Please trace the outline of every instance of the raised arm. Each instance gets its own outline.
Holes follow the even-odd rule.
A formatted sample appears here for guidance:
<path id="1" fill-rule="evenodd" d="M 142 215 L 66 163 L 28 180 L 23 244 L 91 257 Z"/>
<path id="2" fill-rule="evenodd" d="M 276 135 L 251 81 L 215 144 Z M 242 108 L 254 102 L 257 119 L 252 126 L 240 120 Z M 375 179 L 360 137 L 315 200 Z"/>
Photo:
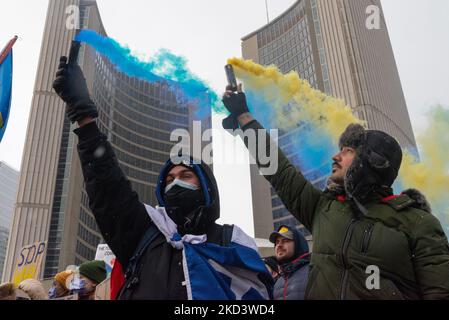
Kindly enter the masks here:
<path id="1" fill-rule="evenodd" d="M 260 169 L 266 169 L 267 165 L 263 164 L 259 156 L 259 147 L 265 147 L 265 155 L 273 155 L 273 151 L 277 151 L 277 157 L 270 161 L 277 161 L 277 171 L 273 174 L 264 174 L 264 176 L 271 184 L 289 211 L 302 223 L 311 231 L 317 206 L 323 195 L 321 191 L 314 187 L 291 163 L 284 154 L 281 149 L 277 147 L 277 143 L 272 140 L 267 132 L 253 117 L 249 112 L 246 102 L 246 98 L 240 87 L 239 92 L 235 93 L 227 91 L 223 99 L 223 102 L 227 108 L 236 119 L 246 136 L 249 130 L 254 130 L 254 133 L 256 146 L 248 146 L 249 140 L 244 138 L 245 144 L 248 148 L 252 157 L 256 160 L 257 164 Z M 262 143 L 261 139 L 265 139 L 266 143 Z M 261 170 L 261 173 L 265 172 Z"/>
<path id="2" fill-rule="evenodd" d="M 62 57 L 53 87 L 58 94 L 67 104 L 67 114 L 72 123 L 77 122 L 79 126 L 75 131 L 79 139 L 78 150 L 81 162 L 87 192 L 89 197 L 89 204 L 103 237 L 125 269 L 138 244 L 151 222 L 142 203 L 138 200 L 138 195 L 132 190 L 131 185 L 120 168 L 113 150 L 105 135 L 100 132 L 94 120 L 98 114 L 95 105 L 90 98 L 83 74 L 78 64 L 68 66 L 66 57 Z"/>

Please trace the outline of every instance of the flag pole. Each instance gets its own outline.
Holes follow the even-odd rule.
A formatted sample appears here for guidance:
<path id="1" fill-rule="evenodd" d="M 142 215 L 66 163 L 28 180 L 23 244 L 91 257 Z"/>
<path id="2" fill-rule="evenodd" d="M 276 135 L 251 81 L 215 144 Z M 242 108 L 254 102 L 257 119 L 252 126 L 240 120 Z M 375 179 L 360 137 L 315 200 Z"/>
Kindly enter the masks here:
<path id="1" fill-rule="evenodd" d="M 14 38 L 10 40 L 3 50 L 1 51 L 0 56 L 0 65 L 1 65 L 8 55 L 12 49 L 13 45 L 14 45 L 18 38 L 18 36 L 14 36 Z"/>

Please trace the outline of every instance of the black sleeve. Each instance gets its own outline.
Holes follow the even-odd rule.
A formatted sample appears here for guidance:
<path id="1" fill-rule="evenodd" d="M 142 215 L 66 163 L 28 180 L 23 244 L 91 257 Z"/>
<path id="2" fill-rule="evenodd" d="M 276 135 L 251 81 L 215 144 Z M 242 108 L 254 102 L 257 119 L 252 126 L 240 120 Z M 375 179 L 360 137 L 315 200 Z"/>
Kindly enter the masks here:
<path id="1" fill-rule="evenodd" d="M 105 135 L 100 132 L 95 121 L 73 131 L 79 136 L 78 152 L 80 159 L 90 206 L 103 237 L 125 270 L 137 246 L 151 222 L 144 206 L 139 200 L 137 193 L 132 190 L 130 182 L 125 176 L 119 166 L 114 152 Z"/>

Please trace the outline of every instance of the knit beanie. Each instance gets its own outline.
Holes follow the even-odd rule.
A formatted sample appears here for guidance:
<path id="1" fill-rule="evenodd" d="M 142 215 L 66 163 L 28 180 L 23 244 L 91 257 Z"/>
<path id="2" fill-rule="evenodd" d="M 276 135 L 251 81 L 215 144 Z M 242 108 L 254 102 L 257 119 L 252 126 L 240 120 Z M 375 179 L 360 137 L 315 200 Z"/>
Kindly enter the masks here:
<path id="1" fill-rule="evenodd" d="M 65 270 L 67 271 L 63 271 L 55 275 L 54 280 L 58 282 L 64 289 L 68 290 L 67 285 L 66 287 L 66 282 L 67 278 L 74 272 L 71 270 Z"/>
<path id="2" fill-rule="evenodd" d="M 84 276 L 98 284 L 102 282 L 106 279 L 107 275 L 106 271 L 105 262 L 103 261 L 98 261 L 94 260 L 96 261 L 89 261 L 84 263 L 79 266 L 79 273 Z"/>

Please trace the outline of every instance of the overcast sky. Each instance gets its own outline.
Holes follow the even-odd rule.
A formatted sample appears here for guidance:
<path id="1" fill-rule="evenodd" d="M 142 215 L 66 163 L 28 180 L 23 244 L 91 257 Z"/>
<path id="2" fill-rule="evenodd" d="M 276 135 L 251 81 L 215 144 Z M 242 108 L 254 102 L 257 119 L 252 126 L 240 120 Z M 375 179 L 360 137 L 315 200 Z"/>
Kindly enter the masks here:
<path id="1" fill-rule="evenodd" d="M 215 90 L 221 92 L 226 82 L 223 70 L 227 58 L 241 55 L 241 38 L 264 25 L 267 19 L 264 0 L 229 0 L 225 1 L 209 0 L 127 0 L 97 0 L 104 25 L 109 36 L 128 46 L 141 55 L 149 56 L 159 48 L 167 48 L 180 55 L 187 57 L 191 70 L 210 83 Z M 428 108 L 439 103 L 449 107 L 449 0 L 383 0 L 382 3 L 413 127 L 417 136 L 425 126 L 425 115 Z M 8 128 L 0 145 L 0 159 L 14 167 L 20 169 L 28 119 L 48 0 L 19 0 L 11 1 L 1 0 L 0 21 L 0 48 L 16 34 L 20 37 L 14 52 L 14 76 L 12 108 Z M 220 188 L 222 208 L 222 222 L 239 224 L 247 233 L 253 234 L 248 170 L 246 165 L 234 166 L 214 166 Z M 290 6 L 296 0 L 268 0 L 270 18 L 274 18 Z M 225 150 L 218 141 L 214 145 L 216 156 Z M 231 138 L 224 145 L 229 148 Z"/>

